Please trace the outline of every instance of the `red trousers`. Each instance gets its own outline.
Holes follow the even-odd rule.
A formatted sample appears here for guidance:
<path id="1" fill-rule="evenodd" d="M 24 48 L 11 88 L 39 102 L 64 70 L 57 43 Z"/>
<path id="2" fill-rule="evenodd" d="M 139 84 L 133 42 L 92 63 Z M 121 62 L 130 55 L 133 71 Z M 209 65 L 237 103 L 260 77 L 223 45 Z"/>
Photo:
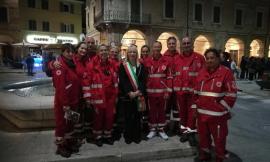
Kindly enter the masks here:
<path id="1" fill-rule="evenodd" d="M 148 97 L 149 115 L 149 119 L 150 127 L 151 129 L 155 129 L 156 127 L 160 130 L 163 130 L 166 123 L 166 113 L 165 115 L 166 107 L 166 101 L 163 96 L 161 97 Z"/>
<path id="2" fill-rule="evenodd" d="M 180 123 L 181 124 L 180 128 L 181 132 L 184 132 L 186 130 L 195 130 L 196 120 L 193 116 L 193 111 L 195 111 L 191 108 L 192 102 L 192 94 L 183 94 L 179 95 L 178 93 L 177 98 L 177 104 L 179 109 L 179 113 Z"/>
<path id="3" fill-rule="evenodd" d="M 101 107 L 94 105 L 95 114 L 94 117 L 93 128 L 93 132 L 96 138 L 97 139 L 103 137 L 107 138 L 111 137 L 112 130 L 114 121 L 115 108 L 116 104 L 116 99 L 109 89 L 107 89 L 105 94 L 106 96 L 105 101 L 106 105 L 105 107 Z"/>
<path id="4" fill-rule="evenodd" d="M 173 92 L 167 102 L 166 111 L 166 122 L 169 123 L 171 119 L 173 121 L 177 121 L 181 120 L 179 118 L 179 110 L 177 104 L 177 99 L 176 94 L 177 93 Z M 171 116 L 171 112 L 172 114 L 172 119 Z"/>
<path id="5" fill-rule="evenodd" d="M 209 151 L 211 147 L 212 140 L 211 139 L 211 135 L 213 138 L 215 146 L 215 150 L 217 159 L 224 159 L 225 157 L 226 138 L 228 134 L 228 129 L 227 120 L 217 120 L 219 119 L 211 120 L 203 120 L 199 114 L 198 121 L 198 126 L 199 142 L 200 152 L 200 156 Z"/>
<path id="6" fill-rule="evenodd" d="M 58 137 L 64 137 L 71 136 L 74 132 L 74 123 L 65 119 L 64 117 L 65 113 L 63 109 L 63 105 L 61 105 L 55 102 L 54 108 L 55 124 L 56 122 L 55 132 L 55 136 Z M 78 106 L 71 106 L 71 110 L 77 111 Z"/>

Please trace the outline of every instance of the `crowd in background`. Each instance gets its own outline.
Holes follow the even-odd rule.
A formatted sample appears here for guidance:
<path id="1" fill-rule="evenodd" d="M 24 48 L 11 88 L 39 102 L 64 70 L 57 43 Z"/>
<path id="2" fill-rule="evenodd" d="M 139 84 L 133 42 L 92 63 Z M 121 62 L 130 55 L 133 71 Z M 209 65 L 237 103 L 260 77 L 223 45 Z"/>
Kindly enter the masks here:
<path id="1" fill-rule="evenodd" d="M 221 53 L 222 63 L 225 67 L 226 66 L 232 70 L 236 79 L 247 79 L 251 81 L 255 79 L 255 80 L 262 79 L 264 72 L 269 72 L 270 70 L 270 58 L 267 59 L 263 57 L 259 57 L 249 56 L 251 57 L 246 56 L 242 56 L 240 61 L 239 66 L 238 66 L 236 62 L 233 58 L 230 53 L 226 52 L 223 52 Z"/>

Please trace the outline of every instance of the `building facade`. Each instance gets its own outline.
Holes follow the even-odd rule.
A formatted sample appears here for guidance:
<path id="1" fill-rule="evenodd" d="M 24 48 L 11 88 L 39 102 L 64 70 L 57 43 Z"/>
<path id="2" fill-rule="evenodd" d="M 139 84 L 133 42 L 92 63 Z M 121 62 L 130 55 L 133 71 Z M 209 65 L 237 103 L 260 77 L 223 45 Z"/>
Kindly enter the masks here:
<path id="1" fill-rule="evenodd" d="M 20 42 L 31 43 L 35 44 L 40 45 L 41 48 L 58 48 L 60 44 L 64 43 L 68 43 L 77 44 L 79 40 L 79 36 L 82 32 L 82 28 L 81 9 L 83 2 L 78 1 L 74 0 L 1 0 L 0 7 L 1 18 L 0 21 L 0 39 L 2 55 L 9 55 L 3 57 L 10 57 L 11 59 L 20 60 L 20 58 L 15 57 L 23 57 L 16 55 L 18 49 L 11 44 Z M 11 52 L 14 56 L 9 56 Z"/>
<path id="2" fill-rule="evenodd" d="M 270 36 L 270 18 L 269 14 L 270 2 L 266 0 L 210 0 L 86 0 L 86 27 L 88 36 L 92 36 L 100 43 L 115 44 L 119 44 L 124 52 L 129 44 L 134 43 L 140 48 L 143 44 L 147 44 L 151 45 L 155 40 L 161 41 L 163 45 L 162 53 L 166 50 L 166 39 L 170 36 L 175 36 L 178 40 L 178 49 L 180 49 L 180 39 L 188 34 L 194 41 L 194 50 L 202 54 L 208 47 L 213 47 L 230 52 L 238 63 L 242 55 L 261 57 L 266 56 L 270 56 L 269 48 Z"/>

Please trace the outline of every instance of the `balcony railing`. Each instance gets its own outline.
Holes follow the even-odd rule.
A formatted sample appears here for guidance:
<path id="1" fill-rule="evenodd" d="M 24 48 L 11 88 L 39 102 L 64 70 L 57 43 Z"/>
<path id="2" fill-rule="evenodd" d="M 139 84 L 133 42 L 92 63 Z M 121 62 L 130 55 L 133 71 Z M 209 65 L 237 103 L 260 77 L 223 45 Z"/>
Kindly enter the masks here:
<path id="1" fill-rule="evenodd" d="M 123 11 L 109 10 L 104 12 L 104 15 L 99 15 L 95 17 L 95 23 L 101 23 L 101 21 L 110 22 L 124 23 L 137 24 L 145 24 L 143 25 L 151 24 L 151 16 L 150 14 L 142 13 L 141 15 L 139 14 L 135 14 L 131 12 Z"/>

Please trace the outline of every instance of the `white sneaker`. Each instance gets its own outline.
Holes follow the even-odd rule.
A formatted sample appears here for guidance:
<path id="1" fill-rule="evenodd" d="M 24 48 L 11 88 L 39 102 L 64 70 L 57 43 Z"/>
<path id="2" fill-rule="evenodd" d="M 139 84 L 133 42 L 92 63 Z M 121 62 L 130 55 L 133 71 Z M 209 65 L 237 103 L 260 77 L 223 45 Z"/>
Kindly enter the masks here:
<path id="1" fill-rule="evenodd" d="M 168 140 L 168 137 L 166 133 L 164 132 L 159 132 L 159 135 L 162 139 L 167 140 Z"/>
<path id="2" fill-rule="evenodd" d="M 154 131 L 150 131 L 148 135 L 147 136 L 148 139 L 150 139 L 154 137 L 155 135 L 156 137 L 156 132 Z"/>

